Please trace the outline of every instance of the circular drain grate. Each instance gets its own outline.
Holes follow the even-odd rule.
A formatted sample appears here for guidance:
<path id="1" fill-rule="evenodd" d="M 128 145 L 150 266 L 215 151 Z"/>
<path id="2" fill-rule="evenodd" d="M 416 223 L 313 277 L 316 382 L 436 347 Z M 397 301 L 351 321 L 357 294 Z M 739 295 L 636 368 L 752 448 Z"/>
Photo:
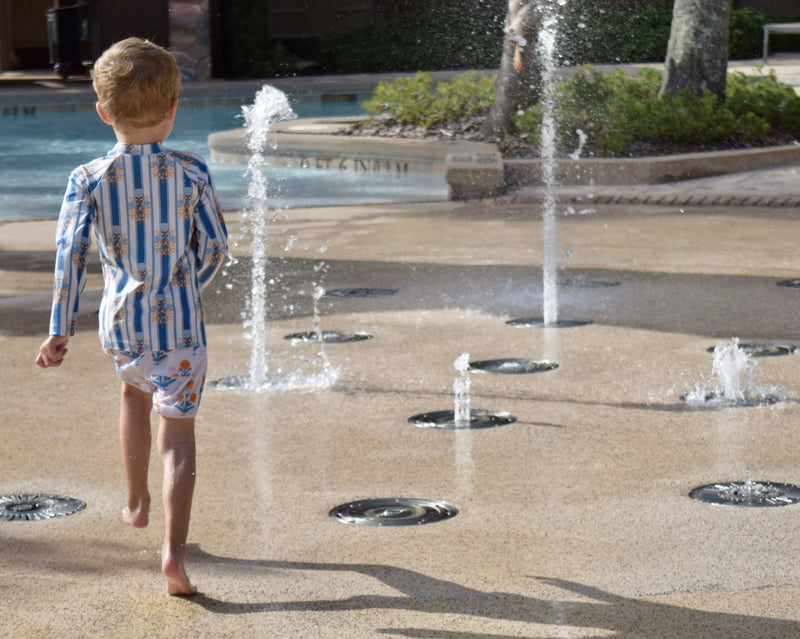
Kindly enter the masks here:
<path id="1" fill-rule="evenodd" d="M 346 331 L 321 331 L 322 343 L 347 343 L 367 340 L 373 338 L 372 335 L 364 332 Z M 316 342 L 320 341 L 320 336 L 317 332 L 309 331 L 287 335 L 284 339 L 295 341 L 310 342 Z"/>
<path id="2" fill-rule="evenodd" d="M 388 296 L 396 294 L 398 292 L 396 289 L 376 288 L 343 288 L 341 289 L 333 289 L 325 292 L 325 296 L 330 297 L 354 297 L 358 298 L 377 297 Z"/>
<path id="3" fill-rule="evenodd" d="M 458 512 L 457 508 L 445 502 L 411 498 L 387 498 L 357 501 L 338 506 L 330 511 L 330 516 L 338 521 L 344 523 L 373 526 L 407 526 L 425 524 L 443 520 L 455 516 Z"/>
<path id="4" fill-rule="evenodd" d="M 516 417 L 505 411 L 496 411 L 474 409 L 470 410 L 470 423 L 467 429 L 477 429 L 490 428 L 505 425 L 517 421 Z M 444 410 L 420 414 L 410 417 L 408 421 L 418 427 L 444 430 L 451 429 L 456 429 L 454 410 Z"/>
<path id="5" fill-rule="evenodd" d="M 769 482 L 749 482 L 714 483 L 693 489 L 689 494 L 691 498 L 708 503 L 719 505 L 745 507 L 761 507 L 784 506 L 794 504 L 800 501 L 800 487 L 795 485 Z"/>
<path id="6" fill-rule="evenodd" d="M 787 345 L 773 344 L 738 344 L 738 349 L 753 357 L 783 356 L 800 352 L 800 347 Z M 707 348 L 707 352 L 713 353 L 716 349 L 716 346 Z"/>
<path id="7" fill-rule="evenodd" d="M 26 521 L 41 520 L 70 515 L 83 510 L 86 506 L 85 502 L 74 498 L 55 495 L 29 494 L 18 494 L 14 495 L 0 495 L 0 521 L 14 521 L 19 520 Z"/>
<path id="8" fill-rule="evenodd" d="M 800 288 L 800 279 L 787 279 L 789 280 L 784 280 L 777 282 L 777 286 L 784 287 L 796 288 Z"/>
<path id="9" fill-rule="evenodd" d="M 545 323 L 543 317 L 536 317 L 532 318 L 524 318 L 512 320 L 505 322 L 509 325 L 517 327 L 531 327 L 554 328 L 564 328 L 584 326 L 592 323 L 591 320 L 558 320 L 554 323 Z"/>
<path id="10" fill-rule="evenodd" d="M 621 281 L 600 279 L 592 279 L 581 277 L 576 277 L 572 278 L 569 278 L 559 281 L 559 286 L 578 288 L 600 288 L 613 287 L 621 285 Z"/>
<path id="11" fill-rule="evenodd" d="M 774 393 L 767 391 L 758 390 L 745 392 L 742 397 L 728 397 L 723 393 L 715 391 L 707 391 L 702 396 L 698 396 L 694 393 L 686 393 L 679 398 L 693 408 L 717 409 L 732 408 L 742 408 L 772 405 L 783 401 L 787 398 Z"/>
<path id="12" fill-rule="evenodd" d="M 540 361 L 529 359 L 515 359 L 499 359 L 470 362 L 469 366 L 470 370 L 498 374 L 525 374 L 541 372 L 552 370 L 558 368 L 558 364 L 546 360 Z"/>

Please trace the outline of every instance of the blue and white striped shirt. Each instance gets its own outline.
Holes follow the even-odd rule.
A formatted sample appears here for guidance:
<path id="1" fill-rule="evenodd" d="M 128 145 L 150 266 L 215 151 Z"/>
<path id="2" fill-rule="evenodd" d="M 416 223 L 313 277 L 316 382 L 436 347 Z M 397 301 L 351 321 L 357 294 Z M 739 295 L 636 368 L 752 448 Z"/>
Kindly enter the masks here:
<path id="1" fill-rule="evenodd" d="M 132 353 L 153 352 L 206 344 L 201 290 L 217 272 L 227 251 L 227 232 L 207 165 L 199 155 L 166 149 L 159 143 L 140 145 L 118 143 L 107 155 L 75 169 L 70 176 L 60 214 L 56 240 L 57 249 L 54 295 L 50 326 L 50 335 L 74 335 L 80 295 L 86 283 L 86 266 L 93 228 L 102 265 L 105 287 L 100 309 L 99 334 L 103 347 Z"/>

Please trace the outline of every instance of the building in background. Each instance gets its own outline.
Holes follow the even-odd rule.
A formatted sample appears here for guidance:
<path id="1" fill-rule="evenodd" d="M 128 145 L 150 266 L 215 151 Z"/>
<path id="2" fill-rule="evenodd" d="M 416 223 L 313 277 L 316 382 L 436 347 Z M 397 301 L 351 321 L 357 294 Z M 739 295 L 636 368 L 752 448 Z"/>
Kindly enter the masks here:
<path id="1" fill-rule="evenodd" d="M 0 70 L 29 69 L 45 69 L 53 65 L 53 56 L 57 49 L 53 41 L 60 29 L 63 35 L 64 25 L 59 23 L 69 18 L 69 30 L 76 29 L 77 55 L 80 61 L 89 64 L 105 49 L 116 41 L 132 36 L 144 37 L 173 50 L 185 79 L 209 79 L 212 58 L 211 43 L 211 11 L 217 0 L 57 0 L 0 0 Z M 74 28 L 72 24 L 73 14 L 77 16 Z M 74 68 L 69 71 L 74 74 L 80 71 Z"/>
<path id="2" fill-rule="evenodd" d="M 171 49 L 175 55 L 184 78 L 188 80 L 206 80 L 214 76 L 225 76 L 232 40 L 237 36 L 229 28 L 232 5 L 243 0 L 60 0 L 0 0 L 0 71 L 22 69 L 51 69 L 53 29 L 48 37 L 48 11 L 60 6 L 77 5 L 80 17 L 78 38 L 80 59 L 89 63 L 113 42 L 128 36 L 145 37 Z M 415 7 L 435 5 L 446 0 L 247 0 L 251 2 L 261 2 L 266 16 L 265 37 L 278 43 L 319 36 L 337 29 L 368 24 L 388 9 L 400 6 L 412 11 Z M 748 7 L 774 17 L 799 17 L 798 0 L 733 0 L 734 9 Z M 448 0 L 462 3 L 468 12 L 471 0 Z"/>

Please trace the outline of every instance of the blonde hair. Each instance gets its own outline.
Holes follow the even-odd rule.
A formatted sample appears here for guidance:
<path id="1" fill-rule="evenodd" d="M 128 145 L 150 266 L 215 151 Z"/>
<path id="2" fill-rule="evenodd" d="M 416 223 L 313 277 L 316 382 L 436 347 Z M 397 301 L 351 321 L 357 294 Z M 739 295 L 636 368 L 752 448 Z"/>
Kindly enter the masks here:
<path id="1" fill-rule="evenodd" d="M 174 57 L 161 46 L 140 38 L 129 38 L 115 43 L 102 54 L 94 64 L 93 73 L 93 87 L 97 95 L 100 106 L 112 122 L 125 122 L 137 127 L 147 127 L 156 125 L 166 117 L 173 98 L 178 98 L 181 78 Z"/>

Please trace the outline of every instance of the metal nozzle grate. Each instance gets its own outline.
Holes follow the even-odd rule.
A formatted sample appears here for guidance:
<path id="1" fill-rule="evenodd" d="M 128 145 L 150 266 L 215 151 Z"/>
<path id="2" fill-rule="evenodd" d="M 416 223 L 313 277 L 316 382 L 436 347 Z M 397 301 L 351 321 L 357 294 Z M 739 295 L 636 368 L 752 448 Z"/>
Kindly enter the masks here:
<path id="1" fill-rule="evenodd" d="M 388 498 L 357 501 L 338 506 L 329 512 L 331 517 L 343 523 L 374 526 L 405 526 L 425 524 L 443 520 L 455 516 L 458 512 L 457 508 L 443 501 L 411 498 Z"/>
<path id="2" fill-rule="evenodd" d="M 70 515 L 83 510 L 86 506 L 85 502 L 75 498 L 56 495 L 30 494 L 0 495 L 0 521 L 28 521 L 48 519 Z"/>

